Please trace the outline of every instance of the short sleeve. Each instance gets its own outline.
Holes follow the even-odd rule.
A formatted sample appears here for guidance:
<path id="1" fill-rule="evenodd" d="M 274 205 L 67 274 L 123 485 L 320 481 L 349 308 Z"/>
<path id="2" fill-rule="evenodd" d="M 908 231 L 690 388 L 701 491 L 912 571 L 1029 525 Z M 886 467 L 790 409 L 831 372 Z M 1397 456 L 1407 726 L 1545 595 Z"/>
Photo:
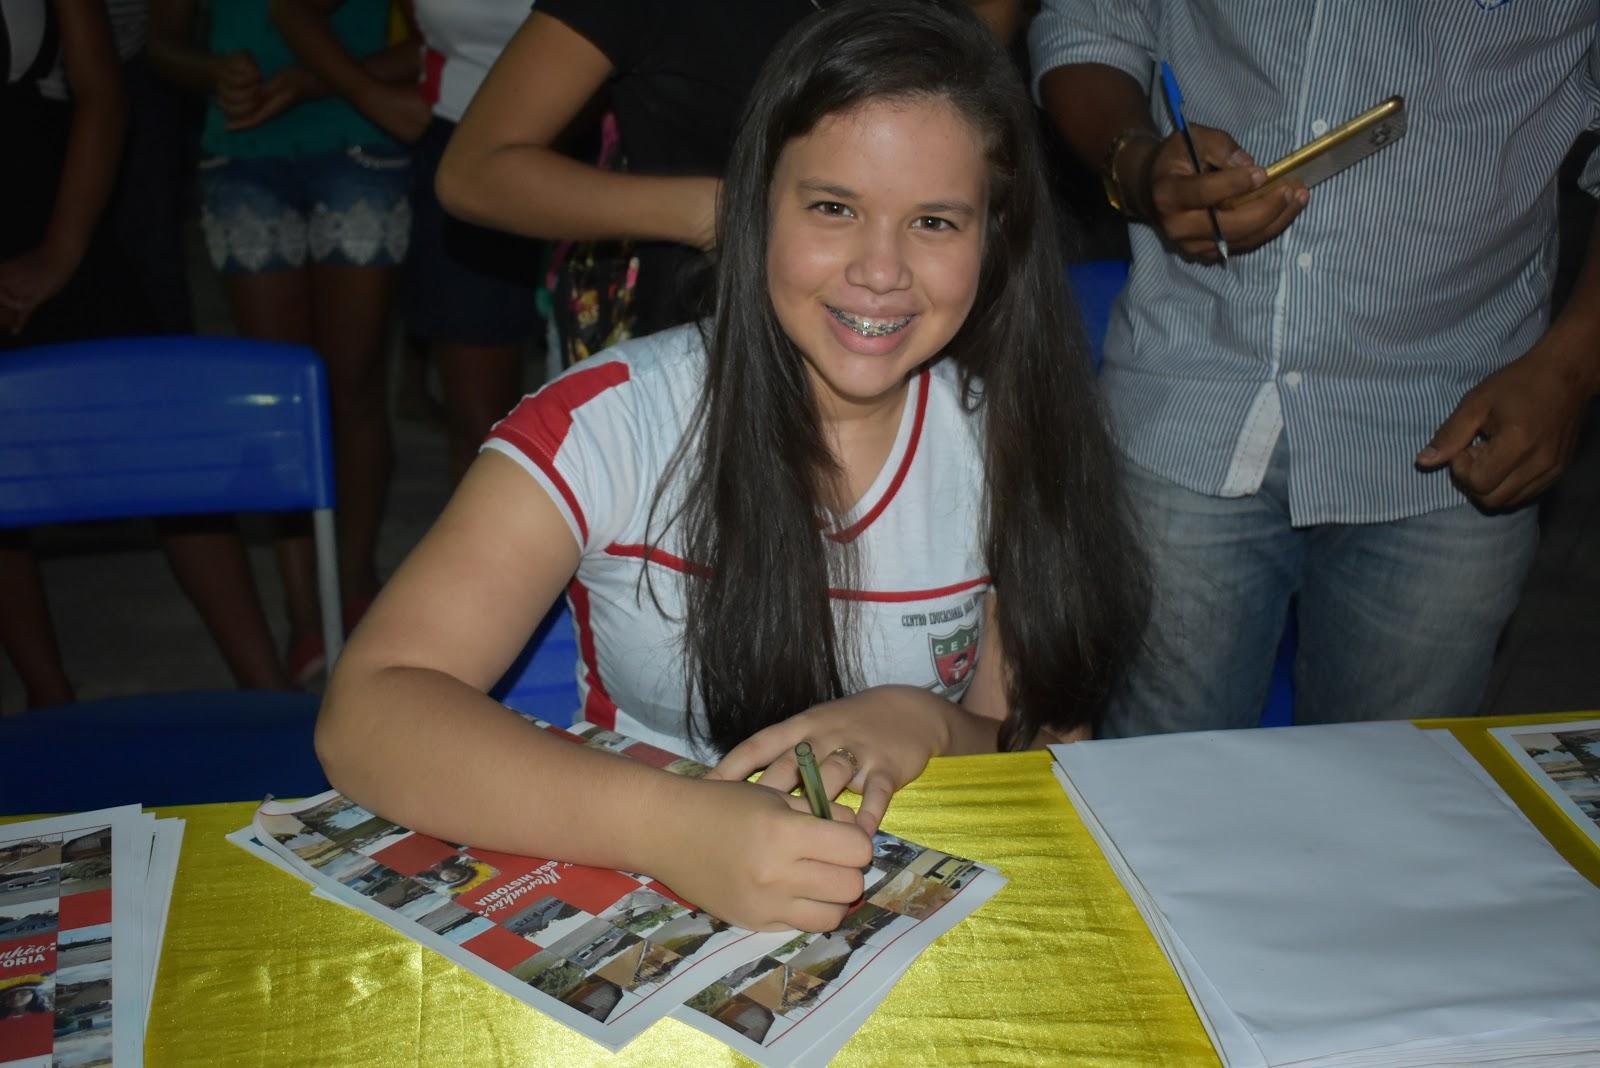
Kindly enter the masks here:
<path id="1" fill-rule="evenodd" d="M 1579 185 L 1592 196 L 1600 198 L 1600 146 L 1597 146 L 1590 154 L 1585 167 L 1579 178 Z"/>
<path id="2" fill-rule="evenodd" d="M 586 39 L 608 58 L 617 71 L 631 70 L 639 66 L 648 47 L 659 38 L 657 26 L 662 5 L 659 0 L 537 0 L 533 7 L 535 13 L 544 14 L 556 19 Z"/>
<path id="3" fill-rule="evenodd" d="M 1160 0 L 1044 0 L 1042 9 L 1029 26 L 1028 36 L 1034 96 L 1038 101 L 1039 81 L 1049 70 L 1066 65 L 1096 63 L 1120 69 L 1144 86 L 1148 83 L 1156 49 L 1156 25 Z"/>
<path id="4" fill-rule="evenodd" d="M 637 511 L 644 490 L 629 364 L 615 359 L 581 364 L 522 401 L 492 429 L 482 449 L 500 452 L 519 464 L 542 487 L 564 517 L 583 554 L 598 551 L 613 543 Z"/>

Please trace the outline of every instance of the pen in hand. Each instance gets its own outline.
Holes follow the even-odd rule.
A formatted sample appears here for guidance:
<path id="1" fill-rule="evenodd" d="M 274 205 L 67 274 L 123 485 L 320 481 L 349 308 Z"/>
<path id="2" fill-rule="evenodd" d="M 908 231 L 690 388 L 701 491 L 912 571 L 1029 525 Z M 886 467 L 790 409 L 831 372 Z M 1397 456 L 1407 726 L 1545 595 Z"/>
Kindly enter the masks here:
<path id="1" fill-rule="evenodd" d="M 800 741 L 794 749 L 803 793 L 814 815 L 823 819 L 831 819 L 831 807 L 811 745 L 806 741 Z"/>
<path id="2" fill-rule="evenodd" d="M 1164 93 L 1173 122 L 1183 138 L 1196 175 L 1204 173 L 1197 151 L 1182 110 L 1183 97 L 1174 73 L 1167 61 L 1162 61 L 1160 65 Z M 1215 208 L 1208 206 L 1207 211 L 1211 224 L 1215 242 L 1222 264 L 1226 266 L 1229 255 L 1228 244 L 1221 231 Z"/>

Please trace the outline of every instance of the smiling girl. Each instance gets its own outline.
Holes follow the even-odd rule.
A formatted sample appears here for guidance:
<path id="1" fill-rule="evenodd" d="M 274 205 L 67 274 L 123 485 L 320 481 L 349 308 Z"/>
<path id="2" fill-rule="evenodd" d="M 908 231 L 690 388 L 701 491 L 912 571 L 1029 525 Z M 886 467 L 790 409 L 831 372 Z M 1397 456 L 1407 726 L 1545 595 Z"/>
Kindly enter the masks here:
<path id="1" fill-rule="evenodd" d="M 833 6 L 795 30 L 770 59 L 752 98 L 725 182 L 714 317 L 611 349 L 527 398 L 497 427 L 445 513 L 386 588 L 335 671 L 318 729 L 318 751 L 338 788 L 388 817 L 455 841 L 648 873 L 715 914 L 746 927 L 831 930 L 860 893 L 874 831 L 892 795 L 937 755 L 1017 748 L 1085 731 L 1138 640 L 1144 590 L 1078 330 L 1067 310 L 1031 108 L 1005 56 L 975 17 L 957 7 L 899 0 Z M 584 718 L 680 753 L 724 758 L 707 780 L 686 779 L 552 738 L 484 696 L 564 587 L 578 621 Z M 862 809 L 817 821 L 794 796 L 793 744 L 804 738 L 821 755 L 828 791 L 858 790 Z"/>

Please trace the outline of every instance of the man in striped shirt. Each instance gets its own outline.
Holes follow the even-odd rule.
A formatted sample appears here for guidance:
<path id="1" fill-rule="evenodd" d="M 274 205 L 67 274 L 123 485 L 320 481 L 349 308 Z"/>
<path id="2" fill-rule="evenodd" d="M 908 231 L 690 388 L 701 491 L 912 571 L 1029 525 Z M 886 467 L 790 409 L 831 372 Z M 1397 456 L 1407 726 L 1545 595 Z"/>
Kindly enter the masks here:
<path id="1" fill-rule="evenodd" d="M 1073 149 L 1107 176 L 1108 193 L 1133 219 L 1131 280 L 1111 317 L 1102 382 L 1153 557 L 1158 595 L 1149 652 L 1104 726 L 1112 734 L 1252 725 L 1260 709 L 1291 596 L 1298 601 L 1297 721 L 1311 722 L 1471 713 L 1480 701 L 1496 639 L 1515 602 L 1538 540 L 1535 510 L 1524 506 L 1552 483 L 1570 455 L 1584 408 L 1600 386 L 1600 237 L 1593 237 L 1575 296 L 1552 325 L 1548 307 L 1556 254 L 1555 171 L 1578 134 L 1600 124 L 1600 61 L 1594 0 L 1430 0 L 1366 5 L 1313 0 L 1048 0 L 1029 32 L 1039 98 Z M 1396 93 L 1406 100 L 1408 136 L 1310 191 L 1293 186 L 1216 215 L 1233 256 L 1221 265 L 1206 208 L 1260 185 L 1263 165 Z M 1196 176 L 1151 77 L 1160 59 L 1176 70 L 1205 174 Z M 1584 186 L 1600 192 L 1600 152 L 1586 168 Z"/>

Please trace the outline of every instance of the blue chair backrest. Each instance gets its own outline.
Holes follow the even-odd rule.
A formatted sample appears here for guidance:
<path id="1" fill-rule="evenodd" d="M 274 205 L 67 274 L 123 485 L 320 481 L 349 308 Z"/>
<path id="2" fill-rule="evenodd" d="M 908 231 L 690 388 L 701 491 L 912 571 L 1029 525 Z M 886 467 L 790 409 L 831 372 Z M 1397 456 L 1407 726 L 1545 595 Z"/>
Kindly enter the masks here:
<path id="1" fill-rule="evenodd" d="M 1103 345 L 1113 304 L 1126 283 L 1129 267 L 1126 260 L 1098 260 L 1070 264 L 1067 269 L 1069 286 L 1084 324 L 1094 366 L 1097 370 L 1103 362 Z"/>
<path id="2" fill-rule="evenodd" d="M 560 726 L 570 726 L 578 711 L 578 694 L 576 676 L 579 653 L 573 620 L 564 600 L 558 600 L 537 629 L 517 659 L 489 694 L 514 710 Z"/>
<path id="3" fill-rule="evenodd" d="M 218 512 L 311 510 L 333 507 L 334 487 L 325 370 L 315 352 L 300 346 L 233 338 L 169 337 L 107 340 L 38 347 L 0 356 L 0 527 L 105 518 Z"/>

